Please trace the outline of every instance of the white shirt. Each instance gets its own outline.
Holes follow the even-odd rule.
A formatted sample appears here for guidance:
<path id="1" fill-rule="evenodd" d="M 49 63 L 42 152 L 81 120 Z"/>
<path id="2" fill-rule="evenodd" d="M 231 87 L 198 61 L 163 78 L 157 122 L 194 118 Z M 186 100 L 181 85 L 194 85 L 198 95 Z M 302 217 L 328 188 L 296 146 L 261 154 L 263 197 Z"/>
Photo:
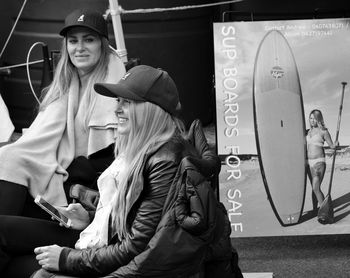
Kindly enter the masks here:
<path id="1" fill-rule="evenodd" d="M 125 166 L 124 157 L 119 155 L 114 161 L 101 175 L 98 180 L 98 186 L 100 197 L 95 216 L 93 220 L 88 227 L 83 230 L 80 234 L 80 239 L 76 242 L 75 247 L 77 249 L 81 249 L 106 246 L 108 242 L 108 224 L 109 218 L 111 211 L 114 198 L 118 189 L 118 185 L 120 178 L 119 173 L 124 170 Z"/>

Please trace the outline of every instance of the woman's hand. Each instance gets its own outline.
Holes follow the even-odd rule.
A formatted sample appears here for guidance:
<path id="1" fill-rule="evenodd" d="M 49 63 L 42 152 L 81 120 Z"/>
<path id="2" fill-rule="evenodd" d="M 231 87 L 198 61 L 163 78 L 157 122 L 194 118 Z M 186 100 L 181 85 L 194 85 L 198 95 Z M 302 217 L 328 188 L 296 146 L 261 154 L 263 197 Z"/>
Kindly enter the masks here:
<path id="1" fill-rule="evenodd" d="M 48 246 L 38 247 L 34 249 L 34 253 L 36 254 L 36 258 L 38 262 L 38 264 L 42 266 L 43 269 L 51 271 L 58 271 L 59 269 L 59 260 L 60 254 L 63 248 L 57 245 L 52 245 Z"/>
<path id="2" fill-rule="evenodd" d="M 61 207 L 57 207 L 58 210 L 67 217 L 71 220 L 71 228 L 77 230 L 81 230 L 85 229 L 90 223 L 90 220 L 88 211 L 79 203 L 73 203 L 69 205 L 69 206 L 65 208 Z"/>
<path id="3" fill-rule="evenodd" d="M 332 148 L 337 149 L 339 146 L 339 142 L 337 141 L 334 142 L 334 147 Z"/>

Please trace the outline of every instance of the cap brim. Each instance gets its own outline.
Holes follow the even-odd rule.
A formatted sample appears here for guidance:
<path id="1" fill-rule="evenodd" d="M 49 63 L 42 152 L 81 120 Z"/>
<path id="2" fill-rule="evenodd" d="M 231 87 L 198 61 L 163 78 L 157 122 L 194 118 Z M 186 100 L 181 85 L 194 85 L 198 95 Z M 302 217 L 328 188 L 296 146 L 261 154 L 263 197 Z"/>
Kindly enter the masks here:
<path id="1" fill-rule="evenodd" d="M 108 40 L 108 35 L 100 32 L 100 31 L 92 27 L 86 25 L 80 24 L 73 24 L 75 25 L 70 25 L 63 28 L 59 33 L 59 35 L 63 36 L 64 37 L 66 36 L 68 31 L 72 28 L 77 27 L 84 27 L 93 31 L 104 37 L 106 37 Z"/>
<path id="2" fill-rule="evenodd" d="M 129 100 L 138 101 L 145 101 L 143 98 L 134 93 L 125 86 L 123 84 L 97 83 L 94 86 L 95 91 L 100 94 L 109 97 L 118 98 L 116 97 L 121 97 Z"/>

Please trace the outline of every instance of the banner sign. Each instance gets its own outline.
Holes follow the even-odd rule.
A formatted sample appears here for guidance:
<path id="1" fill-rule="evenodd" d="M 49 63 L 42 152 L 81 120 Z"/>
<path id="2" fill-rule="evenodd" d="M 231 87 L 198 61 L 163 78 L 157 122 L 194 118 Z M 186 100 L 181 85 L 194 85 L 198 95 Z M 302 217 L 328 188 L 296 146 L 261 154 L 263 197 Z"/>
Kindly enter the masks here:
<path id="1" fill-rule="evenodd" d="M 340 234 L 350 233 L 350 126 L 348 122 L 350 118 L 350 83 L 350 62 L 350 18 L 328 19 L 214 23 L 214 34 L 217 137 L 217 149 L 222 162 L 222 167 L 219 179 L 220 199 L 227 209 L 232 229 L 231 237 L 287 236 L 302 235 Z M 333 212 L 331 221 L 322 221 L 318 207 L 324 207 L 326 202 L 329 213 Z M 332 144 L 336 139 L 339 126 L 339 145 L 334 163 Z M 320 122 L 320 111 L 323 117 L 324 127 Z M 327 201 L 321 201 L 328 196 Z"/>

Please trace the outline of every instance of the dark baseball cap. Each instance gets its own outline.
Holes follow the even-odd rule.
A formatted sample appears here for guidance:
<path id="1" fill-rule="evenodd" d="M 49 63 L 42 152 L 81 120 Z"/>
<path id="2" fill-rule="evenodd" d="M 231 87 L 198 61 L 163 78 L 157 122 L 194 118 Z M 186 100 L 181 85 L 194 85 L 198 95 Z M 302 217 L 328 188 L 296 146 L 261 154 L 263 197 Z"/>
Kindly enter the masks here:
<path id="1" fill-rule="evenodd" d="M 102 95 L 115 98 L 120 97 L 135 101 L 144 101 L 154 103 L 172 115 L 177 114 L 181 107 L 177 88 L 173 80 L 166 71 L 145 65 L 140 65 L 132 68 L 124 75 L 117 84 L 103 83 L 97 83 L 93 86 L 96 92 Z"/>
<path id="2" fill-rule="evenodd" d="M 93 30 L 102 36 L 106 37 L 108 40 L 108 32 L 107 23 L 104 18 L 102 14 L 98 12 L 86 9 L 76 9 L 65 18 L 65 24 L 59 33 L 61 36 L 65 36 L 70 28 L 75 27 L 86 27 Z"/>

